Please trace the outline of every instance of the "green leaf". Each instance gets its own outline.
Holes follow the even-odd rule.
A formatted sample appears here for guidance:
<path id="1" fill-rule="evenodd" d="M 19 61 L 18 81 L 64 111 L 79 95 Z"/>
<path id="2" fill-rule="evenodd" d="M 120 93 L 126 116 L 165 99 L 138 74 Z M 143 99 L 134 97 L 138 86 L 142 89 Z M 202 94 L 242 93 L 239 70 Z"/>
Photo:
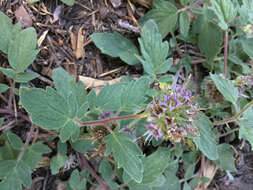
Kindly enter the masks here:
<path id="1" fill-rule="evenodd" d="M 11 19 L 2 12 L 0 11 L 0 41 L 1 41 L 0 46 L 0 50 L 5 53 L 7 54 L 8 50 L 9 43 L 13 37 L 13 27 Z"/>
<path id="2" fill-rule="evenodd" d="M 243 114 L 239 121 L 239 127 L 240 125 L 239 132 L 239 138 L 242 139 L 242 138 L 248 140 L 250 143 L 252 147 L 253 145 L 253 119 L 252 121 L 253 115 L 253 108 L 252 106 L 246 110 Z"/>
<path id="3" fill-rule="evenodd" d="M 86 179 L 84 178 L 81 179 L 80 175 L 77 169 L 75 170 L 74 170 L 71 174 L 70 178 L 68 182 L 70 186 L 73 190 L 85 190 L 86 188 Z"/>
<path id="4" fill-rule="evenodd" d="M 253 38 L 244 38 L 240 40 L 243 50 L 252 60 L 253 58 L 253 49 L 252 45 L 253 41 Z"/>
<path id="5" fill-rule="evenodd" d="M 99 172 L 102 176 L 105 181 L 107 182 L 111 180 L 112 176 L 112 167 L 109 162 L 105 161 L 107 160 L 102 160 L 102 162 L 100 164 L 99 168 Z"/>
<path id="6" fill-rule="evenodd" d="M 218 165 L 219 165 L 222 170 L 226 170 L 232 172 L 236 172 L 235 163 L 235 159 L 233 155 L 234 153 L 233 149 L 231 148 L 229 144 L 226 144 L 224 143 L 217 146 L 218 150 L 219 158 L 217 161 L 214 162 Z"/>
<path id="7" fill-rule="evenodd" d="M 235 87 L 231 81 L 227 79 L 222 76 L 220 76 L 216 74 L 210 74 L 211 76 L 211 78 L 215 84 L 217 88 L 222 94 L 226 100 L 234 104 L 236 104 L 237 100 L 239 96 L 239 92 L 237 88 Z"/>
<path id="8" fill-rule="evenodd" d="M 185 11 L 181 13 L 179 18 L 179 22 L 180 26 L 179 25 L 180 33 L 181 33 L 183 37 L 187 37 L 189 32 L 190 26 L 190 20 L 189 15 L 187 11 Z"/>
<path id="9" fill-rule="evenodd" d="M 112 32 L 114 33 L 93 33 L 90 37 L 95 44 L 101 51 L 103 53 L 111 56 L 112 57 L 120 57 L 120 59 L 130 65 L 133 65 L 138 63 L 138 59 L 134 56 L 139 54 L 138 50 L 136 47 L 132 42 L 117 32 Z"/>
<path id="10" fill-rule="evenodd" d="M 8 139 L 11 145 L 14 149 L 20 150 L 22 149 L 24 145 L 22 141 L 19 136 L 18 136 L 10 131 L 8 131 L 7 134 Z"/>
<path id="11" fill-rule="evenodd" d="M 209 8 L 215 13 L 218 18 L 219 23 L 218 24 L 222 29 L 223 30 L 228 30 L 228 25 L 235 17 L 237 13 L 237 9 L 231 1 L 232 0 L 211 0 L 212 6 Z"/>
<path id="12" fill-rule="evenodd" d="M 138 58 L 141 62 L 144 68 L 144 71 L 150 75 L 154 77 L 155 77 L 156 74 L 159 74 L 167 72 L 170 68 L 173 62 L 171 58 L 167 59 L 166 59 L 168 55 L 169 51 L 169 45 L 167 41 L 163 42 L 162 41 L 162 36 L 159 34 L 158 29 L 156 23 L 152 20 L 147 21 L 144 26 L 141 34 L 141 38 L 138 39 L 143 57 L 138 56 Z"/>
<path id="13" fill-rule="evenodd" d="M 17 82 L 21 83 L 25 83 L 38 77 L 39 75 L 37 73 L 31 72 L 19 72 L 21 73 L 16 73 L 13 79 Z"/>
<path id="14" fill-rule="evenodd" d="M 67 72 L 61 68 L 53 70 L 53 78 L 57 91 L 57 92 L 50 87 L 48 87 L 45 91 L 41 89 L 35 88 L 30 89 L 26 88 L 20 88 L 20 95 L 21 103 L 26 110 L 31 116 L 33 122 L 38 125 L 44 128 L 51 129 L 61 129 L 60 134 L 61 141 L 64 142 L 68 140 L 71 137 L 74 142 L 79 137 L 80 129 L 76 121 L 74 121 L 78 118 L 83 117 L 88 108 L 87 101 L 87 97 L 86 92 L 82 83 L 75 83 L 73 76 L 69 76 Z"/>
<path id="15" fill-rule="evenodd" d="M 240 24 L 243 25 L 247 25 L 249 23 L 253 24 L 253 1 L 251 0 L 242 0 L 242 5 L 240 9 L 239 10 L 240 15 L 239 20 L 240 18 Z"/>
<path id="16" fill-rule="evenodd" d="M 0 175 L 0 179 L 3 179 L 11 173 L 13 168 L 16 166 L 16 160 L 2 160 L 4 161 L 0 161 L 0 172 L 1 170 Z"/>
<path id="17" fill-rule="evenodd" d="M 212 131 L 212 124 L 208 117 L 203 114 L 199 114 L 194 122 L 194 125 L 199 128 L 199 136 L 197 137 L 193 137 L 193 140 L 196 145 L 203 153 L 206 156 L 211 160 L 217 160 L 219 155 L 218 156 L 217 144 L 215 140 L 215 135 Z"/>
<path id="18" fill-rule="evenodd" d="M 164 147 L 160 147 L 157 151 L 149 156 L 144 158 L 143 160 L 144 170 L 143 179 L 141 183 L 144 184 L 149 184 L 153 182 L 158 176 L 160 176 L 169 165 L 171 160 L 171 157 L 169 149 Z"/>
<path id="19" fill-rule="evenodd" d="M 112 85 L 106 84 L 106 86 L 102 88 L 98 95 L 96 99 L 96 106 L 102 108 L 102 110 L 107 111 L 118 111 L 120 108 L 120 99 L 122 92 L 123 87 L 122 84 L 117 83 L 119 84 L 114 84 Z"/>
<path id="20" fill-rule="evenodd" d="M 214 59 L 216 55 L 220 52 L 222 43 L 223 41 L 223 34 L 221 29 L 216 25 L 209 21 L 208 16 L 208 11 L 205 7 L 203 11 L 205 13 L 197 19 L 197 22 L 199 22 L 200 26 L 197 32 L 199 33 L 198 40 L 198 44 L 201 52 L 204 53 L 207 59 L 210 60 Z"/>
<path id="21" fill-rule="evenodd" d="M 93 141 L 85 140 L 79 140 L 77 141 L 73 142 L 75 143 L 71 143 L 73 149 L 81 153 L 85 154 L 90 150 L 95 149 L 93 148 L 97 147 L 98 144 L 95 144 L 91 142 Z"/>
<path id="22" fill-rule="evenodd" d="M 8 166 L 8 170 L 5 174 L 4 177 L 0 175 L 0 178 L 2 178 L 2 180 L 0 183 L 0 189 L 17 190 L 22 190 L 22 183 L 25 187 L 29 188 L 30 187 L 32 183 L 31 174 L 32 173 L 30 169 L 22 160 L 18 162 L 15 160 L 8 160 L 4 161 L 1 161 L 0 164 L 1 174 L 7 168 L 1 166 L 4 165 Z"/>
<path id="23" fill-rule="evenodd" d="M 35 59 L 37 54 L 38 54 L 39 50 L 37 50 L 37 37 L 36 32 L 34 28 L 28 28 L 26 29 L 21 31 L 17 34 L 16 35 L 13 41 L 12 40 L 8 49 L 8 60 L 11 66 L 17 73 L 22 72 L 24 72 L 27 67 L 31 64 L 32 64 Z"/>
<path id="24" fill-rule="evenodd" d="M 146 98 L 145 97 L 146 93 L 149 88 L 149 79 L 146 77 L 142 77 L 138 79 L 139 80 L 129 82 L 123 89 L 121 95 L 121 105 L 120 110 L 122 111 L 129 112 L 133 112 L 138 111 L 141 107 L 141 105 L 145 102 Z"/>
<path id="25" fill-rule="evenodd" d="M 0 67 L 0 71 L 4 73 L 2 74 L 4 74 L 8 77 L 14 79 L 15 77 L 15 71 L 13 69 L 9 69 L 3 68 Z"/>
<path id="26" fill-rule="evenodd" d="M 68 157 L 66 155 L 67 151 L 67 147 L 66 143 L 62 143 L 59 141 L 57 146 L 58 150 L 57 155 L 52 158 L 50 162 L 50 165 L 51 173 L 54 175 L 58 173 L 60 168 L 63 167 L 68 159 Z"/>
<path id="27" fill-rule="evenodd" d="M 3 125 L 4 119 L 5 118 L 0 118 L 0 127 Z"/>
<path id="28" fill-rule="evenodd" d="M 106 141 L 107 154 L 111 152 L 113 152 L 114 157 L 117 162 L 118 168 L 119 168 L 123 167 L 124 171 L 135 181 L 139 184 L 142 180 L 143 176 L 143 164 L 140 158 L 141 155 L 142 157 L 142 152 L 138 146 L 134 143 L 129 134 L 123 133 L 112 133 L 104 138 L 105 143 Z"/>
<path id="29" fill-rule="evenodd" d="M 34 144 L 33 144 L 27 148 L 22 159 L 28 166 L 32 169 L 36 168 L 37 164 L 42 160 L 42 154 L 48 153 L 51 152 L 51 149 L 47 146 L 43 144 L 41 143 L 43 142 L 38 142 Z"/>
<path id="30" fill-rule="evenodd" d="M 28 0 L 28 3 L 32 4 L 40 1 L 41 0 Z"/>
<path id="31" fill-rule="evenodd" d="M 151 10 L 141 18 L 140 23 L 144 23 L 148 21 L 149 19 L 153 19 L 157 24 L 159 31 L 163 39 L 169 32 L 173 32 L 175 28 L 177 22 L 178 16 L 177 8 L 170 2 L 163 0 L 157 0 L 153 2 L 153 6 L 152 10 Z"/>
<path id="32" fill-rule="evenodd" d="M 64 3 L 69 6 L 70 6 L 74 5 L 75 1 L 76 0 L 62 0 L 60 1 Z"/>
<path id="33" fill-rule="evenodd" d="M 189 165 L 184 175 L 185 180 L 186 179 L 189 179 L 193 176 L 195 168 L 195 164 L 190 164 L 192 165 Z"/>
<path id="34" fill-rule="evenodd" d="M 9 89 L 9 86 L 8 86 L 4 84 L 0 83 L 0 94 L 4 92 Z"/>

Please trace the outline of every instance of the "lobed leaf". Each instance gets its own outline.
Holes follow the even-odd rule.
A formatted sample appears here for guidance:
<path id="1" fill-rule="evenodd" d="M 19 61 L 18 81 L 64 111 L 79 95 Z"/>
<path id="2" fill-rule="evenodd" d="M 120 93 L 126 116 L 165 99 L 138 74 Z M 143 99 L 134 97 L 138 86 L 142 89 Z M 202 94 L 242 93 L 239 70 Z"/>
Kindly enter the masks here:
<path id="1" fill-rule="evenodd" d="M 163 39 L 169 32 L 173 32 L 176 27 L 175 27 L 177 22 L 178 16 L 177 8 L 170 2 L 163 0 L 157 0 L 153 2 L 153 8 L 146 14 L 142 17 L 140 21 L 141 23 L 145 23 L 150 19 L 152 19 L 157 23 L 158 29 Z"/>
<path id="2" fill-rule="evenodd" d="M 104 142 L 106 143 L 107 153 L 108 155 L 111 151 L 112 152 L 119 168 L 123 167 L 124 171 L 135 181 L 139 184 L 142 180 L 143 176 L 143 164 L 140 158 L 141 155 L 142 157 L 142 152 L 138 146 L 134 143 L 133 143 L 131 138 L 128 134 L 124 133 L 120 133 L 116 132 L 118 133 L 113 133 L 109 135 L 104 138 Z"/>
<path id="3" fill-rule="evenodd" d="M 241 118 L 239 120 L 239 127 L 240 125 L 239 132 L 239 138 L 241 139 L 245 139 L 249 141 L 252 147 L 253 145 L 253 119 L 252 121 L 253 115 L 253 108 L 252 106 L 246 110 L 243 114 Z"/>
<path id="4" fill-rule="evenodd" d="M 144 58 L 138 57 L 138 58 L 141 62 L 144 68 L 144 71 L 153 77 L 157 74 L 159 74 L 167 72 L 170 68 L 172 64 L 172 59 L 166 59 L 168 55 L 169 51 L 169 45 L 167 41 L 166 42 L 162 42 L 162 36 L 159 34 L 157 25 L 156 24 L 153 20 L 148 20 L 143 27 L 143 30 L 141 34 L 141 38 L 138 39 L 143 57 Z"/>

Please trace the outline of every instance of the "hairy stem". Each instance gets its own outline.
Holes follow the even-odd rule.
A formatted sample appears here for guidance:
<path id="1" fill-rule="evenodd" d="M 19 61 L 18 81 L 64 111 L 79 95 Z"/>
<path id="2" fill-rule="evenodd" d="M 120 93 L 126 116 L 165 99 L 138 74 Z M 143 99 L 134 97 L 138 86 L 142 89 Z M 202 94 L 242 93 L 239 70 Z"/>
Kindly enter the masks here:
<path id="1" fill-rule="evenodd" d="M 227 64 L 228 50 L 228 31 L 225 31 L 224 42 L 224 75 L 226 78 Z"/>
<path id="2" fill-rule="evenodd" d="M 232 117 L 221 121 L 217 121 L 213 122 L 213 125 L 221 125 L 232 122 L 238 120 L 241 115 L 251 106 L 253 105 L 253 100 L 251 101 L 245 106 L 244 106 L 242 110 Z"/>
<path id="3" fill-rule="evenodd" d="M 141 113 L 143 114 L 139 114 L 127 116 L 116 117 L 103 120 L 90 121 L 82 123 L 80 123 L 80 125 L 81 127 L 86 126 L 96 126 L 101 125 L 103 126 L 109 123 L 116 121 L 124 120 L 129 119 L 138 119 L 147 117 L 149 115 L 146 113 Z"/>

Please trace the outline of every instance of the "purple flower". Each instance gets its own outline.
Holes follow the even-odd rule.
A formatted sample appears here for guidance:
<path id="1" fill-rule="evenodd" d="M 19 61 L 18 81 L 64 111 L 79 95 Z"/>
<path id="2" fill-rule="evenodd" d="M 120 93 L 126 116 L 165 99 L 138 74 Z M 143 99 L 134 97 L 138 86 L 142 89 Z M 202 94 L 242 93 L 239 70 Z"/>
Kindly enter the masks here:
<path id="1" fill-rule="evenodd" d="M 151 134 L 157 141 L 158 139 L 158 138 L 163 136 L 161 129 L 156 125 L 152 124 L 154 123 L 148 123 L 150 124 L 146 125 L 145 126 L 147 130 L 147 132 L 150 136 Z"/>
<path id="2" fill-rule="evenodd" d="M 106 111 L 102 114 L 100 114 L 98 118 L 99 120 L 108 119 L 111 117 L 112 113 L 113 112 L 107 111 Z"/>

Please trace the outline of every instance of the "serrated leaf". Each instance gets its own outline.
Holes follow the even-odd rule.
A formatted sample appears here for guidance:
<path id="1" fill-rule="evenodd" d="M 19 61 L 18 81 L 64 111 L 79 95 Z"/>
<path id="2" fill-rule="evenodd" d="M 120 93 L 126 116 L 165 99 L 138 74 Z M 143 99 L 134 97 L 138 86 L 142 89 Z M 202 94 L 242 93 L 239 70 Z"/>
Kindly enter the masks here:
<path id="1" fill-rule="evenodd" d="M 149 88 L 149 79 L 146 77 L 141 77 L 136 81 L 132 81 L 127 84 L 122 91 L 121 100 L 120 110 L 122 111 L 129 112 L 133 112 L 139 110 L 141 107 L 141 103 L 142 105 L 145 101 L 145 97 L 146 93 Z"/>
<path id="2" fill-rule="evenodd" d="M 14 149 L 20 150 L 22 149 L 24 144 L 23 143 L 19 136 L 18 136 L 10 131 L 8 131 L 7 134 L 8 139 L 11 145 Z"/>
<path id="3" fill-rule="evenodd" d="M 2 12 L 0 11 L 0 41 L 1 41 L 0 46 L 0 50 L 5 53 L 7 54 L 8 50 L 9 43 L 13 37 L 13 27 L 11 19 Z"/>
<path id="4" fill-rule="evenodd" d="M 0 83 L 0 94 L 4 92 L 9 89 L 9 86 L 4 84 Z"/>
<path id="5" fill-rule="evenodd" d="M 75 143 L 71 143 L 73 149 L 81 153 L 85 154 L 90 150 L 95 149 L 93 148 L 97 147 L 98 144 L 95 144 L 91 142 L 93 141 L 85 140 L 79 140 L 77 141 L 73 142 Z"/>
<path id="6" fill-rule="evenodd" d="M 106 182 L 111 180 L 112 174 L 112 167 L 109 162 L 105 161 L 107 160 L 102 160 L 102 161 L 99 166 L 99 172 L 102 176 L 103 178 Z"/>
<path id="7" fill-rule="evenodd" d="M 199 29 L 197 32 L 199 33 L 198 40 L 198 44 L 201 52 L 204 53 L 207 59 L 210 60 L 214 59 L 216 55 L 220 52 L 222 43 L 223 41 L 223 34 L 221 29 L 216 25 L 209 21 L 208 16 L 208 11 L 205 7 L 204 10 L 204 14 L 203 15 L 199 17 L 198 21 L 200 25 Z"/>
<path id="8" fill-rule="evenodd" d="M 212 128 L 213 126 L 211 122 L 208 117 L 201 113 L 202 114 L 199 114 L 194 122 L 194 124 L 199 130 L 199 136 L 197 137 L 193 137 L 193 140 L 196 145 L 201 151 L 201 152 L 211 160 L 217 160 L 219 155 L 218 156 L 217 144 L 215 140 L 215 135 L 212 131 Z"/>
<path id="9" fill-rule="evenodd" d="M 218 150 L 219 158 L 215 163 L 220 166 L 221 169 L 224 170 L 232 172 L 236 172 L 235 163 L 235 159 L 233 155 L 234 154 L 233 149 L 229 146 L 231 145 L 227 144 L 224 143 L 217 146 Z"/>
<path id="10" fill-rule="evenodd" d="M 9 63 L 16 73 L 23 72 L 24 72 L 27 67 L 31 64 L 32 64 L 35 59 L 37 54 L 38 54 L 39 50 L 37 50 L 37 37 L 36 32 L 34 28 L 27 28 L 27 29 L 20 31 L 17 35 L 16 33 L 15 37 L 13 41 L 12 40 L 8 49 L 8 59 Z"/>
<path id="11" fill-rule="evenodd" d="M 1 165 L 6 164 L 6 166 L 10 166 L 8 167 L 8 171 L 6 171 L 5 175 L 0 183 L 0 189 L 17 190 L 22 190 L 22 183 L 26 188 L 30 187 L 32 183 L 31 174 L 32 173 L 29 167 L 21 160 L 19 162 L 16 160 L 8 160 L 4 161 L 0 162 L 0 164 L 1 174 L 4 169 Z"/>
<path id="12" fill-rule="evenodd" d="M 130 65 L 133 65 L 138 63 L 139 62 L 135 55 L 139 55 L 138 49 L 136 47 L 132 42 L 117 32 L 112 32 L 114 33 L 93 33 L 90 37 L 95 44 L 101 51 L 103 53 L 111 56 L 112 57 L 118 57 L 123 61 Z"/>
<path id="13" fill-rule="evenodd" d="M 240 125 L 239 132 L 239 138 L 241 139 L 245 139 L 249 141 L 252 147 L 253 145 L 253 119 L 252 121 L 253 115 L 253 108 L 252 106 L 246 110 L 243 114 L 239 121 L 239 127 Z"/>
<path id="14" fill-rule="evenodd" d="M 106 84 L 106 86 L 102 88 L 98 95 L 96 99 L 96 106 L 101 108 L 106 111 L 116 111 L 120 109 L 120 99 L 122 92 L 122 88 L 124 87 L 120 84 L 114 84 L 112 85 Z"/>
<path id="15" fill-rule="evenodd" d="M 142 157 L 142 152 L 138 146 L 132 141 L 131 136 L 128 135 L 130 134 L 122 133 L 112 133 L 104 138 L 104 142 L 106 142 L 106 147 L 110 150 L 106 152 L 113 152 L 114 157 L 117 162 L 118 168 L 119 168 L 123 167 L 124 171 L 135 181 L 139 184 L 142 180 L 143 176 L 143 164 L 140 158 L 141 155 Z"/>
<path id="16" fill-rule="evenodd" d="M 42 160 L 42 154 L 51 152 L 51 149 L 47 146 L 43 144 L 41 143 L 43 142 L 38 142 L 34 144 L 33 144 L 27 148 L 22 159 L 31 169 L 34 169 L 38 163 L 38 162 Z"/>
<path id="17" fill-rule="evenodd" d="M 153 19 L 156 23 L 158 27 L 159 31 L 163 38 L 170 32 L 174 30 L 177 22 L 178 16 L 177 8 L 170 2 L 163 0 L 157 0 L 153 2 L 153 6 L 152 10 L 151 10 L 141 18 L 140 22 L 143 23 L 147 22 L 149 19 Z"/>
<path id="18" fill-rule="evenodd" d="M 183 37 L 187 37 L 188 35 L 188 34 L 190 27 L 190 20 L 189 15 L 187 11 L 185 11 L 181 13 L 179 18 L 179 22 L 180 26 L 179 25 L 180 33 L 181 33 Z"/>
<path id="19" fill-rule="evenodd" d="M 51 172 L 53 175 L 58 173 L 60 168 L 63 167 L 68 159 L 68 157 L 66 155 L 67 151 L 67 147 L 66 143 L 64 143 L 58 142 L 57 147 L 57 151 L 58 149 L 57 155 L 52 158 L 50 162 L 50 166 Z"/>
<path id="20" fill-rule="evenodd" d="M 237 13 L 237 10 L 233 3 L 232 4 L 231 0 L 211 0 L 212 6 L 210 7 L 211 11 L 212 9 L 218 18 L 219 24 L 219 25 L 223 30 L 227 30 L 228 29 L 228 25 L 235 17 Z"/>
<path id="21" fill-rule="evenodd" d="M 253 38 L 244 38 L 240 40 L 243 50 L 252 60 L 253 58 L 253 49 L 252 45 L 253 41 Z"/>
<path id="22" fill-rule="evenodd" d="M 210 74 L 211 78 L 215 84 L 217 88 L 222 94 L 226 100 L 234 104 L 236 104 L 237 100 L 239 96 L 239 92 L 237 88 L 235 87 L 231 81 L 227 79 L 222 76 L 220 76 L 216 74 Z"/>
<path id="23" fill-rule="evenodd" d="M 144 170 L 143 179 L 141 183 L 144 184 L 149 184 L 153 182 L 158 176 L 160 176 L 169 165 L 171 160 L 171 157 L 170 152 L 168 148 L 164 148 L 160 147 L 157 151 L 149 156 L 144 158 L 143 160 Z"/>
<path id="24" fill-rule="evenodd" d="M 172 64 L 172 59 L 166 59 L 168 55 L 169 51 L 169 45 L 167 41 L 163 42 L 162 41 L 162 36 L 159 34 L 158 29 L 156 23 L 152 20 L 148 20 L 143 27 L 142 33 L 141 34 L 141 38 L 138 39 L 143 57 L 138 56 L 138 58 L 141 62 L 144 68 L 144 71 L 150 75 L 154 77 L 155 77 L 156 74 L 159 74 L 167 72 L 170 68 Z"/>
<path id="25" fill-rule="evenodd" d="M 74 5 L 75 1 L 76 0 L 62 0 L 60 1 L 64 3 L 69 6 L 70 6 Z"/>

